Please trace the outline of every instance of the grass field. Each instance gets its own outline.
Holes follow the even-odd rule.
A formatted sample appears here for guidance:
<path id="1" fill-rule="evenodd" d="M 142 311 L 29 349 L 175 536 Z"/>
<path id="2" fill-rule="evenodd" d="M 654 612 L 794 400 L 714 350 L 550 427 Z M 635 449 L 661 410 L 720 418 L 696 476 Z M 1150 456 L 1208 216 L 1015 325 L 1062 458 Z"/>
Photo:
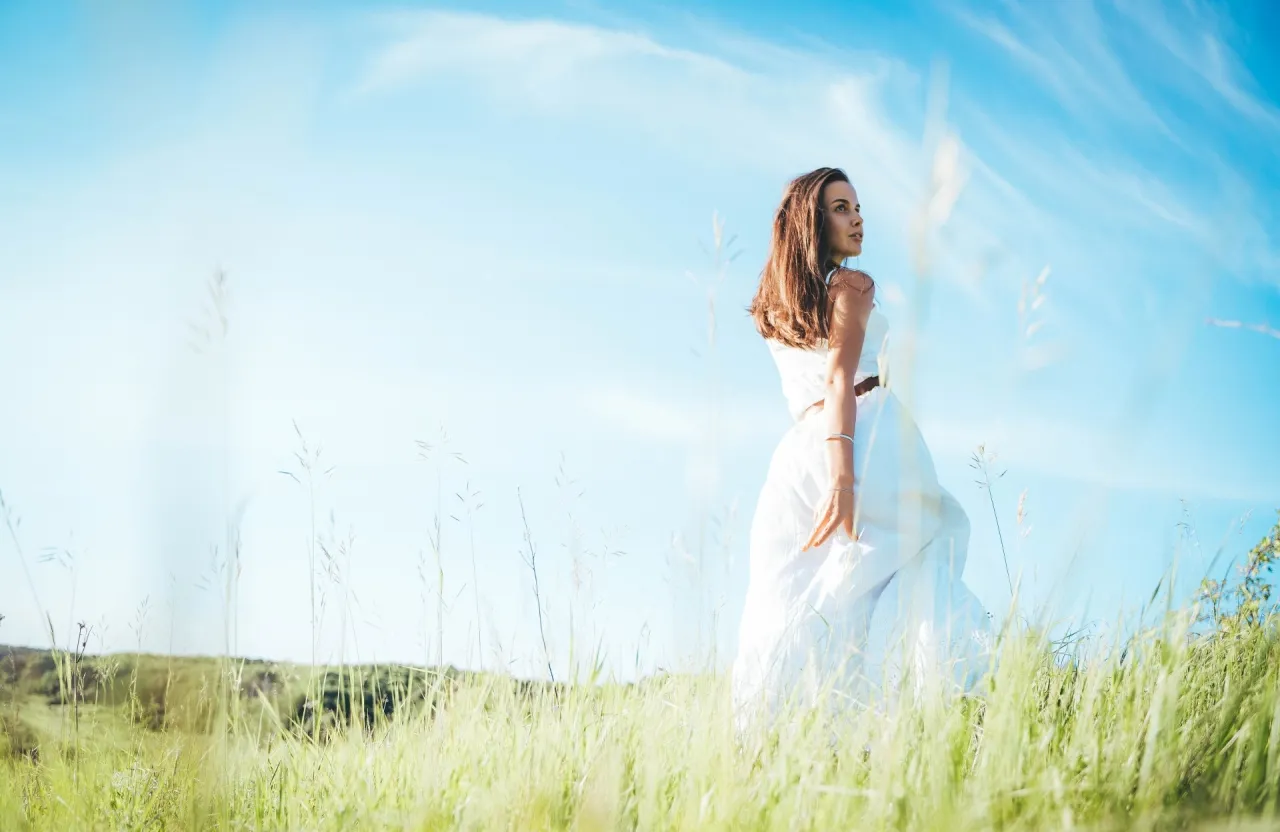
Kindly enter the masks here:
<path id="1" fill-rule="evenodd" d="M 552 685 L 459 671 L 360 667 L 314 673 L 307 667 L 253 661 L 122 655 L 102 657 L 12 648 L 1 653 L 0 828 L 9 829 L 616 829 L 809 829 L 1278 828 L 1280 823 L 1280 647 L 1267 581 L 1280 539 L 1279 526 L 1247 556 L 1236 582 L 1208 585 L 1192 608 L 1167 609 L 1153 596 L 1158 623 L 1118 645 L 1065 648 L 1028 629 L 1007 632 L 983 696 L 963 699 L 932 693 L 885 714 L 861 712 L 838 721 L 800 710 L 769 731 L 741 737 L 733 730 L 725 678 L 667 676 L 625 685 Z"/>

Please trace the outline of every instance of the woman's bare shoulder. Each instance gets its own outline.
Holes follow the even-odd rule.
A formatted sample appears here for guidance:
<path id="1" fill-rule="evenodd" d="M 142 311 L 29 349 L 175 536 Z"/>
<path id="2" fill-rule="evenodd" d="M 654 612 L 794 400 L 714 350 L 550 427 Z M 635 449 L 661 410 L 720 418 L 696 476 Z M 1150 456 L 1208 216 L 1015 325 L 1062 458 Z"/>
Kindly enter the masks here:
<path id="1" fill-rule="evenodd" d="M 874 283 L 867 273 L 855 270 L 841 269 L 833 275 L 829 283 L 830 312 L 828 341 L 832 346 L 853 344 L 846 338 L 849 334 L 858 333 L 856 341 L 859 345 L 874 302 Z"/>
<path id="2" fill-rule="evenodd" d="M 843 268 L 838 268 L 831 278 L 829 284 L 829 290 L 833 296 L 846 293 L 856 296 L 866 295 L 874 296 L 875 284 L 870 275 L 860 270 Z"/>

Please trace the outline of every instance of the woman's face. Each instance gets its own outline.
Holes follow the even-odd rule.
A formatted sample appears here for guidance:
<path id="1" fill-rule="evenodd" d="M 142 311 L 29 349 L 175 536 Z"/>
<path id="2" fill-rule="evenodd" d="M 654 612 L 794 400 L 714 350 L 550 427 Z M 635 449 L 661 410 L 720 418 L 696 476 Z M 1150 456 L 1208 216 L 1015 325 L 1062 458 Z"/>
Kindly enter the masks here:
<path id="1" fill-rule="evenodd" d="M 856 191 L 849 182 L 835 181 L 824 186 L 821 198 L 829 256 L 831 260 L 838 261 L 861 254 L 863 240 L 863 223 Z"/>

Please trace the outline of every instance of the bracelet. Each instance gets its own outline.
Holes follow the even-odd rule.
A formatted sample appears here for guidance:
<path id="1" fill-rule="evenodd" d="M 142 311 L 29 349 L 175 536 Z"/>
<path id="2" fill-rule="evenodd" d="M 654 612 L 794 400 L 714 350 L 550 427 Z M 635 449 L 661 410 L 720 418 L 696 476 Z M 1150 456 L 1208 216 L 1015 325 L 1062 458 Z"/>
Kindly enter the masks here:
<path id="1" fill-rule="evenodd" d="M 833 487 L 829 490 L 836 492 L 847 492 L 853 494 L 854 492 L 852 488 L 847 488 Z"/>
<path id="2" fill-rule="evenodd" d="M 846 434 L 840 433 L 832 434 L 826 438 L 828 440 L 840 438 L 847 439 L 852 445 L 854 442 L 854 438 Z"/>

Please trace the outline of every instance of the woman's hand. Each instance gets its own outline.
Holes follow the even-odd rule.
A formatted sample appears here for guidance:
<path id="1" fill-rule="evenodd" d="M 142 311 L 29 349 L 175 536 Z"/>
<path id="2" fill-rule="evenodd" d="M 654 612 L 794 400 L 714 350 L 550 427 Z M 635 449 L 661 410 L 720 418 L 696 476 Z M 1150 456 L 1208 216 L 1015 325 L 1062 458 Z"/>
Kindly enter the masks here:
<path id="1" fill-rule="evenodd" d="M 806 551 L 811 547 L 822 546 L 836 529 L 842 528 L 851 539 L 857 539 L 853 529 L 854 503 L 853 488 L 832 488 L 823 502 L 819 504 L 815 513 L 815 526 L 808 540 L 802 547 L 802 551 Z"/>

